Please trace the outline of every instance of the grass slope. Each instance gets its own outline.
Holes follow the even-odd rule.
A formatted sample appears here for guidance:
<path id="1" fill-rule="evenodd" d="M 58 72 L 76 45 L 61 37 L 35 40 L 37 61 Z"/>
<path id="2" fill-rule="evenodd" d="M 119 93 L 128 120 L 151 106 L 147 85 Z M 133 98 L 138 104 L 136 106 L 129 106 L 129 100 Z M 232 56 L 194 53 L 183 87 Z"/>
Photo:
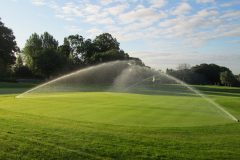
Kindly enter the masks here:
<path id="1" fill-rule="evenodd" d="M 230 122 L 219 114 L 209 106 L 201 107 L 208 104 L 196 97 L 178 96 L 165 96 L 128 94 L 92 93 L 84 93 L 82 94 L 70 93 L 65 94 L 39 97 L 37 98 L 15 99 L 14 95 L 0 94 L 0 159 L 239 159 L 240 155 L 240 127 L 239 123 Z M 210 93 L 209 96 L 239 118 L 240 112 L 240 92 L 232 92 L 231 88 L 223 88 L 228 91 L 221 91 L 212 86 L 208 86 L 201 90 L 206 93 Z M 5 88 L 0 90 L 4 93 Z M 221 95 L 213 93 L 222 93 Z M 194 111 L 191 107 L 195 107 Z"/>

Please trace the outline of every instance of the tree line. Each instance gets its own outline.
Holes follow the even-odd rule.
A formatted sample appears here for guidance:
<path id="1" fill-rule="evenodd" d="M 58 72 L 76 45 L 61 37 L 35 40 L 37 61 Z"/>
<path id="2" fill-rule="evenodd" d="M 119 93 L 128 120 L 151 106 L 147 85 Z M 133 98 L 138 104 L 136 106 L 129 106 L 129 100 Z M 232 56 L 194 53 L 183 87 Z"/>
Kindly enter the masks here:
<path id="1" fill-rule="evenodd" d="M 39 36 L 37 33 L 32 34 L 27 41 L 21 53 L 17 58 L 17 68 L 14 69 L 18 76 L 19 71 L 20 72 L 19 76 L 23 74 L 20 71 L 24 65 L 26 71 L 28 68 L 34 75 L 45 78 L 48 78 L 59 73 L 72 71 L 73 70 L 100 63 L 117 60 L 128 60 L 132 59 L 139 62 L 139 63 L 143 64 L 140 59 L 131 57 L 119 47 L 119 42 L 108 33 L 101 34 L 94 39 L 86 39 L 79 35 L 71 35 L 65 38 L 63 45 L 59 45 L 55 38 L 47 32 L 46 32 Z"/>
<path id="2" fill-rule="evenodd" d="M 191 67 L 187 64 L 181 64 L 176 68 L 178 69 L 168 69 L 167 68 L 166 73 L 175 77 L 189 84 L 199 84 L 216 85 L 235 86 L 240 86 L 240 75 L 234 75 L 230 69 L 226 67 L 221 66 L 214 64 L 202 64 Z"/>
<path id="3" fill-rule="evenodd" d="M 32 78 L 37 79 L 46 79 L 65 73 L 92 65 L 105 62 L 117 60 L 134 60 L 136 64 L 144 66 L 144 63 L 138 58 L 131 57 L 124 50 L 120 49 L 120 43 L 110 33 L 104 33 L 97 36 L 93 39 L 86 39 L 82 36 L 77 34 L 75 35 L 70 35 L 64 38 L 62 46 L 50 33 L 46 32 L 40 35 L 34 32 L 27 40 L 22 50 L 18 47 L 12 30 L 4 25 L 0 20 L 0 80 Z M 166 72 L 171 75 L 184 81 L 190 84 L 205 84 L 220 85 L 237 86 L 240 82 L 240 75 L 237 76 L 232 73 L 230 69 L 214 64 L 202 64 L 191 67 L 186 64 L 182 64 L 176 69 L 167 69 Z"/>
<path id="4" fill-rule="evenodd" d="M 26 78 L 38 78 L 47 79 L 57 75 L 65 73 L 81 68 L 100 63 L 117 60 L 133 60 L 140 65 L 144 65 L 142 61 L 139 58 L 131 57 L 124 50 L 120 49 L 120 43 L 112 35 L 108 33 L 104 33 L 97 36 L 92 40 L 90 39 L 86 39 L 82 36 L 77 34 L 75 35 L 70 35 L 64 38 L 62 45 L 59 45 L 58 41 L 50 34 L 47 31 L 40 35 L 34 32 L 27 40 L 23 49 L 20 51 L 16 43 L 12 30 L 4 26 L 5 25 L 1 22 L 0 30 L 1 32 L 1 44 L 0 49 L 1 55 L 0 60 L 1 66 L 0 73 L 3 80 L 3 77 Z M 11 38 L 6 39 L 6 35 Z"/>

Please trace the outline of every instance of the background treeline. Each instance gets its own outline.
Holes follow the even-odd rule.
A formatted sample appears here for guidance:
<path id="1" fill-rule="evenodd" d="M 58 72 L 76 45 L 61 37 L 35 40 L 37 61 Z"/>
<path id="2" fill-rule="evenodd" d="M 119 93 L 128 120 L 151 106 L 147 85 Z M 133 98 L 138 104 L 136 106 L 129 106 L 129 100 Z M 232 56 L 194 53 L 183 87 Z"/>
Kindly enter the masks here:
<path id="1" fill-rule="evenodd" d="M 16 81 L 16 79 L 48 79 L 69 72 L 92 65 L 105 62 L 117 60 L 134 60 L 139 65 L 144 65 L 144 63 L 138 58 L 131 57 L 119 47 L 120 45 L 118 41 L 108 33 L 104 33 L 97 36 L 92 40 L 90 39 L 86 39 L 80 35 L 71 35 L 64 38 L 62 46 L 58 42 L 53 36 L 47 32 L 40 35 L 36 33 L 33 33 L 26 42 L 24 48 L 20 50 L 15 40 L 15 37 L 12 30 L 5 26 L 0 20 L 0 81 Z M 172 69 L 167 69 L 167 73 L 184 81 L 190 84 L 208 84 L 219 85 L 238 86 L 240 82 L 240 75 L 234 75 L 228 68 L 219 66 L 214 64 L 202 64 L 191 67 L 186 64 L 181 64 L 176 70 Z"/>
<path id="2" fill-rule="evenodd" d="M 92 65 L 105 62 L 117 60 L 133 60 L 140 65 L 144 65 L 142 61 L 138 58 L 131 57 L 119 47 L 119 42 L 108 33 L 104 33 L 97 36 L 92 40 L 90 39 L 86 39 L 80 35 L 71 35 L 65 38 L 62 45 L 59 45 L 58 41 L 50 34 L 46 32 L 40 35 L 33 33 L 28 39 L 25 44 L 24 48 L 20 51 L 16 43 L 15 38 L 11 29 L 7 28 L 1 21 L 0 24 L 0 54 L 0 80 L 19 79 L 24 79 L 28 78 L 37 79 L 48 79 L 52 77 Z"/>
<path id="3" fill-rule="evenodd" d="M 41 35 L 35 33 L 30 36 L 20 54 L 18 54 L 14 70 L 16 77 L 22 77 L 24 76 L 28 77 L 32 75 L 43 78 L 48 78 L 64 72 L 74 71 L 73 70 L 100 63 L 105 62 L 117 60 L 134 60 L 143 65 L 142 61 L 140 59 L 131 57 L 126 53 L 119 48 L 119 42 L 108 33 L 104 33 L 98 36 L 94 40 L 89 39 L 85 39 L 79 35 L 71 35 L 65 38 L 64 39 L 63 45 L 59 45 L 55 38 L 47 32 L 46 32 Z"/>
<path id="4" fill-rule="evenodd" d="M 240 75 L 234 75 L 230 69 L 222 66 L 219 66 L 215 64 L 202 64 L 191 67 L 187 64 L 180 64 L 175 70 L 173 69 L 168 69 L 167 68 L 166 73 L 175 77 L 189 84 L 201 84 L 216 85 L 235 86 L 240 86 Z"/>

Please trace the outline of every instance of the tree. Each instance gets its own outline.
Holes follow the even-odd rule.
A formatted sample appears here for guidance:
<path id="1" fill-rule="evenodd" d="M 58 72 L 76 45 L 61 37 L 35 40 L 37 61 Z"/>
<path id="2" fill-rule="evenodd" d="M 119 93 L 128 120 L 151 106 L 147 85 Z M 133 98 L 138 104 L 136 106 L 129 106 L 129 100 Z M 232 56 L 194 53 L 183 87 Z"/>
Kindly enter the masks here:
<path id="1" fill-rule="evenodd" d="M 95 48 L 96 48 L 93 43 L 91 39 L 88 39 L 84 41 L 84 44 L 81 51 L 82 51 L 82 58 L 85 64 L 91 64 L 91 58 L 94 54 L 96 50 Z"/>
<path id="2" fill-rule="evenodd" d="M 15 53 L 19 51 L 19 49 L 15 40 L 15 36 L 13 35 L 13 31 L 4 25 L 5 24 L 1 22 L 1 18 L 0 21 L 0 74 L 1 76 L 7 73 L 10 68 L 15 62 Z"/>
<path id="3" fill-rule="evenodd" d="M 180 64 L 177 66 L 177 70 L 178 76 L 177 77 L 181 80 L 186 82 L 190 80 L 189 79 L 191 74 L 191 69 L 190 71 L 191 66 L 189 64 L 183 63 L 184 64 Z"/>
<path id="4" fill-rule="evenodd" d="M 105 33 L 98 36 L 92 41 L 91 39 L 85 39 L 80 35 L 71 35 L 65 38 L 63 44 L 59 46 L 57 41 L 55 40 L 53 36 L 46 32 L 41 35 L 35 33 L 31 35 L 27 41 L 23 50 L 23 57 L 24 61 L 29 69 L 35 74 L 44 77 L 49 77 L 59 72 L 60 70 L 65 72 L 81 68 L 90 65 L 109 61 L 120 60 L 130 60 L 134 61 L 139 65 L 144 65 L 141 60 L 137 58 L 129 57 L 129 55 L 119 48 L 119 42 L 108 33 Z"/>
<path id="5" fill-rule="evenodd" d="M 129 59 L 129 55 L 119 48 L 119 42 L 115 39 L 117 38 L 113 38 L 111 34 L 107 33 L 103 33 L 95 38 L 93 41 L 90 39 L 86 39 L 86 40 L 81 36 L 77 34 L 78 35 L 71 35 L 66 38 L 66 41 L 68 41 L 70 48 L 70 57 L 75 65 L 86 65 L 93 64 L 110 61 L 117 60 L 122 60 Z"/>
<path id="6" fill-rule="evenodd" d="M 230 70 L 228 68 L 216 65 L 217 64 L 202 64 L 192 67 L 192 71 L 199 74 L 204 76 L 209 83 L 210 84 L 219 84 L 221 83 L 220 78 L 220 73 L 225 71 L 229 71 L 230 73 Z"/>
<path id="7" fill-rule="evenodd" d="M 96 52 L 105 52 L 111 50 L 117 50 L 121 49 L 119 47 L 119 42 L 115 39 L 117 38 L 113 38 L 111 34 L 107 33 L 102 33 L 104 34 L 101 34 L 94 39 L 93 42 L 94 45 L 96 49 Z"/>
<path id="8" fill-rule="evenodd" d="M 63 45 L 59 46 L 58 49 L 59 52 L 63 57 L 68 58 L 70 54 L 71 50 L 70 44 L 67 38 L 64 38 L 64 40 Z"/>
<path id="9" fill-rule="evenodd" d="M 83 61 L 82 50 L 84 43 L 84 38 L 81 36 L 77 34 L 75 35 L 71 35 L 66 38 L 65 38 L 64 42 L 65 44 L 68 43 L 68 44 L 70 48 L 69 48 L 70 50 L 69 57 L 73 65 L 78 66 L 82 64 L 84 60 Z"/>
<path id="10" fill-rule="evenodd" d="M 125 51 L 113 49 L 111 50 L 110 50 L 103 52 L 95 53 L 92 57 L 91 62 L 94 63 L 104 62 L 118 60 L 124 60 L 128 58 L 128 55 L 123 52 Z"/>
<path id="11" fill-rule="evenodd" d="M 32 73 L 28 67 L 24 65 L 22 56 L 20 53 L 17 57 L 16 62 L 13 68 L 14 74 L 15 77 L 18 78 L 29 78 L 33 76 Z"/>
<path id="12" fill-rule="evenodd" d="M 120 49 L 119 44 L 120 44 L 117 40 L 116 38 L 112 37 L 112 35 L 108 33 L 105 33 L 101 34 L 94 39 L 92 44 L 94 49 L 94 54 L 91 55 L 91 61 L 94 63 L 98 63 L 110 61 L 119 60 L 128 60 L 130 59 L 129 55 L 122 50 Z"/>
<path id="13" fill-rule="evenodd" d="M 58 46 L 58 42 L 57 39 L 56 41 L 54 37 L 47 32 L 45 32 L 41 35 L 42 47 L 42 48 L 47 49 L 45 48 L 50 49 L 54 49 L 56 50 Z"/>
<path id="14" fill-rule="evenodd" d="M 240 82 L 240 74 L 238 75 L 236 75 L 236 79 Z"/>
<path id="15" fill-rule="evenodd" d="M 30 69 L 31 71 L 32 69 L 32 72 L 36 73 L 38 69 L 37 68 L 36 63 L 35 63 L 37 58 L 39 57 L 41 53 L 40 53 L 42 49 L 42 41 L 40 37 L 37 33 L 33 33 L 26 42 L 22 52 L 23 52 L 23 54 L 26 64 Z"/>
<path id="16" fill-rule="evenodd" d="M 18 68 L 22 67 L 23 65 L 23 60 L 21 55 L 19 54 L 16 59 L 15 67 Z"/>
<path id="17" fill-rule="evenodd" d="M 58 52 L 55 49 L 51 48 L 44 48 L 41 52 L 41 56 L 38 57 L 35 62 L 37 66 L 38 69 L 38 73 L 43 76 L 47 78 L 56 73 L 62 68 L 63 62 L 62 64 L 62 59 Z"/>
<path id="18" fill-rule="evenodd" d="M 177 68 L 177 70 L 189 70 L 191 67 L 189 64 L 185 63 L 181 64 L 179 64 Z"/>
<path id="19" fill-rule="evenodd" d="M 23 54 L 27 65 L 33 73 L 37 74 L 36 75 L 48 78 L 51 75 L 55 73 L 61 69 L 63 65 L 63 56 L 59 53 L 57 40 L 55 40 L 53 36 L 46 32 L 40 36 L 39 35 L 35 33 L 31 35 L 29 39 L 27 41 L 23 50 Z"/>
<path id="20" fill-rule="evenodd" d="M 233 74 L 231 73 L 233 72 L 227 71 L 223 71 L 225 72 L 221 72 L 220 75 L 221 84 L 228 86 L 232 86 L 236 81 L 236 80 Z"/>

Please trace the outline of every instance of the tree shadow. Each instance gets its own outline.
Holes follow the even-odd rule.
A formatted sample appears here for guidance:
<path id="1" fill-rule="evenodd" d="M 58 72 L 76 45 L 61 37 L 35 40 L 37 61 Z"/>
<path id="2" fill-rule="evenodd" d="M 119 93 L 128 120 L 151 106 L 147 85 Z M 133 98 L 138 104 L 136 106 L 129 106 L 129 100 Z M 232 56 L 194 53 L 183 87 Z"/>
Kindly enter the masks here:
<path id="1" fill-rule="evenodd" d="M 205 94 L 209 95 L 224 96 L 236 97 L 240 97 L 240 88 L 235 88 L 237 87 L 232 88 L 228 87 L 230 88 L 221 87 L 223 88 L 220 87 L 208 86 L 195 86 L 193 87 Z"/>
<path id="2" fill-rule="evenodd" d="M 227 87 L 229 88 L 223 87 L 208 86 L 202 86 L 198 85 L 200 86 L 195 86 L 193 87 L 201 91 L 205 91 L 218 92 L 232 93 L 236 93 L 240 94 L 240 88 L 234 87 L 233 88 Z"/>

